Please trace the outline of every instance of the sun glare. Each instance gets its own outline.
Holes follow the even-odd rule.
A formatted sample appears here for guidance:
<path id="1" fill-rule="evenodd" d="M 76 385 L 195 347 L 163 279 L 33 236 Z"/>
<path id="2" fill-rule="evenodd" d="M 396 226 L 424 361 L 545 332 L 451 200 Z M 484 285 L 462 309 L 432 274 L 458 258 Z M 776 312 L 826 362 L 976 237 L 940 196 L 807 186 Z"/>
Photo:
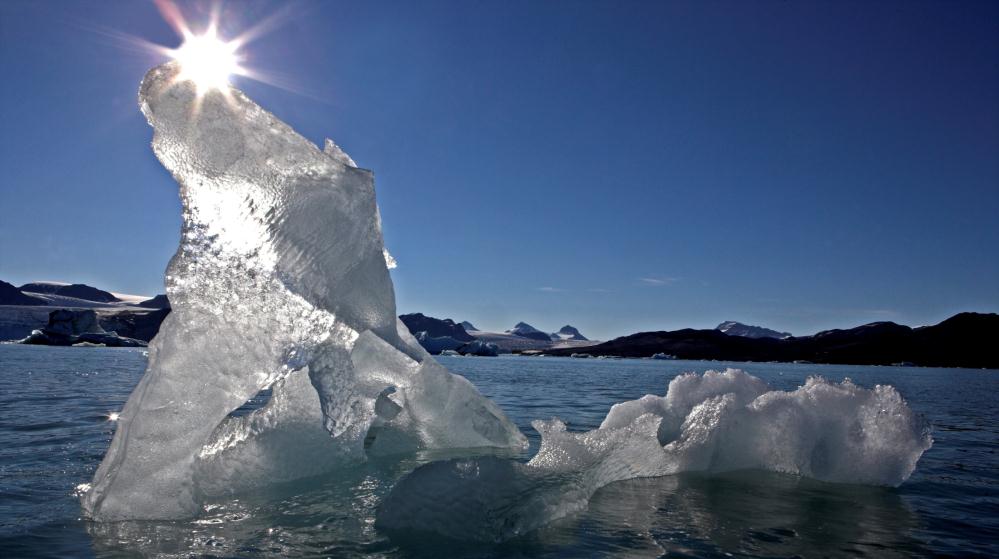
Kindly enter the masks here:
<path id="1" fill-rule="evenodd" d="M 230 76 L 241 72 L 237 50 L 239 46 L 237 41 L 226 42 L 219 38 L 213 25 L 204 34 L 198 35 L 185 33 L 184 42 L 176 49 L 171 52 L 172 57 L 179 62 L 181 69 L 178 79 L 192 81 L 202 94 L 212 89 L 224 89 L 229 83 Z"/>
<path id="2" fill-rule="evenodd" d="M 232 32 L 239 26 L 229 22 L 224 26 L 220 25 L 223 4 L 218 0 L 211 0 L 215 3 L 204 25 L 191 26 L 173 0 L 153 0 L 166 23 L 170 25 L 181 40 L 180 46 L 171 48 L 137 37 L 109 29 L 100 29 L 101 33 L 120 43 L 123 48 L 148 52 L 155 55 L 158 64 L 163 55 L 174 60 L 180 65 L 175 81 L 189 81 L 195 85 L 199 99 L 212 90 L 219 90 L 228 99 L 231 76 L 237 75 L 293 92 L 301 92 L 285 77 L 275 76 L 249 66 L 250 57 L 245 51 L 253 42 L 276 29 L 285 22 L 300 15 L 300 4 L 296 2 L 287 2 L 284 7 L 237 34 L 220 34 L 218 29 L 226 29 Z"/>

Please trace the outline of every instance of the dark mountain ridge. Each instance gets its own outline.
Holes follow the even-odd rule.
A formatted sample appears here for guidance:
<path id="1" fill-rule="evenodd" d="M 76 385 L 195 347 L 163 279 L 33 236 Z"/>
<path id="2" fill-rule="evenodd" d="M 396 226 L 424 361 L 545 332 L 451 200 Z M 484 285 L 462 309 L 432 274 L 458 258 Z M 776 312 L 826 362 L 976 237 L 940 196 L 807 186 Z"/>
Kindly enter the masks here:
<path id="1" fill-rule="evenodd" d="M 581 334 L 578 329 L 570 325 L 565 325 L 558 331 L 551 334 L 551 339 L 558 341 L 560 340 L 590 341 L 586 337 Z"/>
<path id="2" fill-rule="evenodd" d="M 38 282 L 34 283 L 30 283 L 20 286 L 21 292 L 50 294 L 81 299 L 91 301 L 108 303 L 109 302 L 117 302 L 120 300 L 109 292 L 83 284 L 76 284 L 64 285 L 52 283 Z"/>
<path id="3" fill-rule="evenodd" d="M 708 359 L 742 361 L 807 361 L 819 363 L 870 365 L 890 365 L 894 363 L 909 362 L 923 366 L 986 368 L 999 368 L 999 314 L 959 313 L 937 325 L 914 328 L 889 322 L 877 322 L 852 328 L 823 331 L 812 336 L 794 337 L 783 339 L 731 336 L 717 330 L 682 330 L 637 333 L 585 348 L 557 349 L 544 352 L 553 355 L 568 355 L 575 353 L 629 357 L 648 357 L 655 353 L 668 353 L 683 359 Z"/>
<path id="4" fill-rule="evenodd" d="M 733 336 L 740 336 L 754 338 L 762 338 L 767 337 L 781 339 L 787 338 L 793 336 L 788 332 L 781 332 L 765 327 L 744 324 L 736 321 L 727 321 L 718 325 L 715 329 Z"/>
<path id="5" fill-rule="evenodd" d="M 506 333 L 520 337 L 542 341 L 551 341 L 551 336 L 524 322 L 518 322 L 513 329 L 505 331 Z"/>
<path id="6" fill-rule="evenodd" d="M 170 309 L 171 307 L 168 299 L 165 294 L 159 294 L 151 298 L 138 303 L 137 306 L 145 308 L 158 309 Z"/>
<path id="7" fill-rule="evenodd" d="M 426 316 L 421 313 L 413 313 L 399 316 L 402 321 L 414 335 L 419 332 L 426 332 L 428 336 L 435 338 L 448 337 L 461 341 L 467 342 L 471 342 L 476 339 L 468 334 L 460 324 L 456 324 L 452 319 L 440 319 Z"/>
<path id="8" fill-rule="evenodd" d="M 25 294 L 20 289 L 9 283 L 0 280 L 0 305 L 37 306 L 42 306 L 47 305 L 47 301 L 42 299 Z"/>

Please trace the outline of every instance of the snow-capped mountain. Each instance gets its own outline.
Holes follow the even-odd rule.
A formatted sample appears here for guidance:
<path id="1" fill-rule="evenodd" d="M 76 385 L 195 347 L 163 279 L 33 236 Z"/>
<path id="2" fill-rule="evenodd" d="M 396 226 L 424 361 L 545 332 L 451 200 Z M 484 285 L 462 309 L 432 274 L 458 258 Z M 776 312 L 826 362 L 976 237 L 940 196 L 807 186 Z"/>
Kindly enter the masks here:
<path id="1" fill-rule="evenodd" d="M 555 341 L 566 340 L 588 341 L 588 339 L 581 334 L 578 329 L 570 325 L 565 325 L 557 332 L 550 334 L 551 339 Z"/>
<path id="2" fill-rule="evenodd" d="M 715 329 L 728 335 L 752 338 L 771 338 L 782 339 L 792 337 L 792 334 L 785 332 L 780 332 L 767 328 L 759 326 L 749 325 L 734 321 L 727 321 L 718 325 Z"/>
<path id="3" fill-rule="evenodd" d="M 518 322 L 513 329 L 505 331 L 509 334 L 531 339 L 544 340 L 551 340 L 550 335 L 537 329 L 526 323 L 522 322 Z"/>
<path id="4" fill-rule="evenodd" d="M 38 281 L 25 284 L 19 287 L 20 291 L 37 295 L 42 295 L 46 294 L 72 298 L 101 303 L 115 303 L 121 301 L 111 293 L 100 289 L 83 284 L 70 284 L 59 282 Z"/>
<path id="5" fill-rule="evenodd" d="M 433 317 L 426 316 L 421 313 L 412 313 L 398 316 L 400 319 L 415 336 L 419 332 L 426 332 L 429 337 L 449 337 L 459 341 L 467 343 L 475 340 L 461 325 L 457 324 L 451 319 L 440 319 Z"/>
<path id="6" fill-rule="evenodd" d="M 472 331 L 478 331 L 480 330 L 473 325 L 473 324 L 468 321 L 463 321 L 459 324 L 467 331 L 465 332 Z"/>

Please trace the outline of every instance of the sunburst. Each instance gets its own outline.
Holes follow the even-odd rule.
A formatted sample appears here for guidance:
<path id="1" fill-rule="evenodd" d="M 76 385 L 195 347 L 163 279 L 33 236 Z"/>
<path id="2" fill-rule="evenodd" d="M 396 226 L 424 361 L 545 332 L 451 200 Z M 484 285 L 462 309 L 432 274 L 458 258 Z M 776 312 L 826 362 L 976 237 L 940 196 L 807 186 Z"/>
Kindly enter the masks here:
<path id="1" fill-rule="evenodd" d="M 169 54 L 180 64 L 180 72 L 177 77 L 178 80 L 189 80 L 193 82 L 199 94 L 215 89 L 227 88 L 231 75 L 246 75 L 245 70 L 240 66 L 239 45 L 238 41 L 224 41 L 218 36 L 214 22 L 203 34 L 198 35 L 185 31 L 183 43 L 176 49 L 172 49 Z"/>

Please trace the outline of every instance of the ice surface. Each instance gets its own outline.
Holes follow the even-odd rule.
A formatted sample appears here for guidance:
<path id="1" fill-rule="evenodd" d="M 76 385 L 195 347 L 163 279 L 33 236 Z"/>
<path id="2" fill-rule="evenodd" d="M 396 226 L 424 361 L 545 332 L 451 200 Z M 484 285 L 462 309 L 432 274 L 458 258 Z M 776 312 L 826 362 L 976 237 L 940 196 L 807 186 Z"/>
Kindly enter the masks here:
<path id="1" fill-rule="evenodd" d="M 267 483 L 315 474 L 371 454 L 445 447 L 522 447 L 527 441 L 515 426 L 467 381 L 438 365 L 397 321 L 394 296 L 371 175 L 329 140 L 324 152 L 233 88 L 198 96 L 192 83 L 177 80 L 178 66 L 171 62 L 149 71 L 140 88 L 140 107 L 154 129 L 153 151 L 179 184 L 184 219 L 180 247 L 167 268 L 166 287 L 173 309 L 150 346 L 148 369 L 120 414 L 116 435 L 82 502 L 87 515 L 97 520 L 182 518 L 196 515 L 203 496 L 249 489 Z M 266 406 L 244 417 L 228 415 L 267 386 L 274 392 Z"/>
<path id="2" fill-rule="evenodd" d="M 396 486 L 381 507 L 377 523 L 385 529 L 436 533 L 458 539 L 501 540 L 521 534 L 583 508 L 597 489 L 615 481 L 696 471 L 716 472 L 745 469 L 760 469 L 799 475 L 832 482 L 897 486 L 910 476 L 921 454 L 933 444 L 928 425 L 908 407 L 896 390 L 888 385 L 865 389 L 847 380 L 836 384 L 814 376 L 795 391 L 771 391 L 763 381 L 740 370 L 680 375 L 670 382 L 665 398 L 651 395 L 613 406 L 599 429 L 574 434 L 558 419 L 533 422 L 542 439 L 539 451 L 526 465 L 494 459 L 470 459 L 430 464 L 415 471 Z"/>

